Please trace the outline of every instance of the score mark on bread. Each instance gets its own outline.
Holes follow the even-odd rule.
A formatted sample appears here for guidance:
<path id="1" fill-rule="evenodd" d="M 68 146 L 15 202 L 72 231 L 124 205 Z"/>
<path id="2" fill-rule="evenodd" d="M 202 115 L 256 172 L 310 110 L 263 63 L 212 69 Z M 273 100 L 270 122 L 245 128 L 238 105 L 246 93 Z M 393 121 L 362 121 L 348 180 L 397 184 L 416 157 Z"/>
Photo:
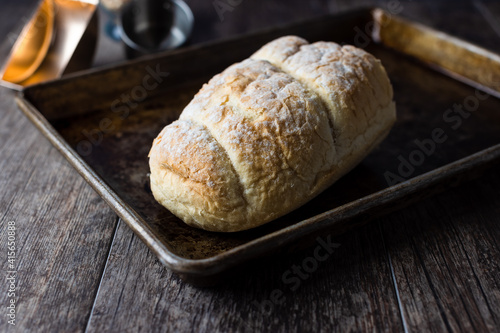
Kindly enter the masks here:
<path id="1" fill-rule="evenodd" d="M 249 229 L 271 221 L 299 207 L 316 196 L 354 167 L 386 137 L 396 118 L 392 88 L 386 73 L 379 60 L 363 50 L 350 46 L 341 46 L 332 42 L 318 42 L 311 44 L 299 37 L 287 36 L 268 43 L 248 59 L 231 66 L 205 84 L 183 111 L 179 119 L 164 128 L 154 141 L 150 152 L 151 188 L 156 200 L 189 225 L 211 231 L 231 232 Z"/>

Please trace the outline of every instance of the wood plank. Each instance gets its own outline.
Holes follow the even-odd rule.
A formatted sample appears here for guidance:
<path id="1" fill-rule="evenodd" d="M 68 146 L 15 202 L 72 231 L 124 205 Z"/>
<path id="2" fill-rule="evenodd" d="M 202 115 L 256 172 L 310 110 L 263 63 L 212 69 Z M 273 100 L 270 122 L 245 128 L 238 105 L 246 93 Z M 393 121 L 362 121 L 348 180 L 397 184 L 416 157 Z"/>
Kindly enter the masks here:
<path id="1" fill-rule="evenodd" d="M 500 178 L 496 169 L 475 182 L 470 183 L 419 204 L 411 209 L 393 214 L 382 226 L 384 238 L 392 262 L 404 315 L 410 331 L 495 332 L 500 326 L 500 224 Z"/>
<path id="2" fill-rule="evenodd" d="M 120 331 L 138 330 L 148 332 L 170 331 L 231 332 L 296 332 L 319 331 L 327 332 L 364 331 L 390 331 L 403 329 L 397 304 L 388 263 L 376 224 L 330 240 L 340 245 L 327 260 L 318 264 L 318 269 L 308 274 L 306 279 L 288 280 L 298 276 L 290 272 L 283 281 L 283 274 L 296 265 L 300 266 L 314 254 L 315 246 L 287 257 L 281 257 L 259 264 L 257 270 L 246 269 L 219 287 L 201 289 L 185 283 L 166 269 L 124 223 L 120 222 L 89 325 L 89 332 Z M 281 304 L 270 303 L 271 296 L 281 292 Z M 327 241 L 327 234 L 322 238 Z"/>
<path id="3" fill-rule="evenodd" d="M 7 253 L 7 228 L 9 220 L 15 222 L 16 232 L 16 297 L 8 297 L 8 283 L 2 283 L 0 287 L 0 303 L 5 310 L 10 299 L 16 299 L 17 313 L 15 330 L 21 332 L 70 332 L 83 331 L 89 317 L 110 246 L 117 220 L 116 215 L 110 209 L 18 109 L 13 100 L 13 92 L 0 87 L 0 109 L 2 113 L 0 120 L 0 189 L 0 242 L 4 260 Z M 4 311 L 0 320 L 0 330 L 6 331 L 9 325 Z M 2 273 L 5 279 L 6 269 Z"/>
<path id="4" fill-rule="evenodd" d="M 89 331 L 121 330 L 136 329 L 143 331 L 335 331 L 380 331 L 469 329 L 492 330 L 498 327 L 498 278 L 500 271 L 488 258 L 498 258 L 499 252 L 493 241 L 497 234 L 494 205 L 498 206 L 498 199 L 480 207 L 490 209 L 487 217 L 489 227 L 476 229 L 477 225 L 485 222 L 474 206 L 484 201 L 484 197 L 469 198 L 468 193 L 489 182 L 490 178 L 484 177 L 477 182 L 461 187 L 459 192 L 450 192 L 401 212 L 380 220 L 380 230 L 377 223 L 334 239 L 342 245 L 296 292 L 289 291 L 280 276 L 294 264 L 300 263 L 312 250 L 305 250 L 299 254 L 266 263 L 256 272 L 244 271 L 226 285 L 211 289 L 199 289 L 184 283 L 164 268 L 138 239 L 121 222 L 119 227 L 89 325 Z M 276 305 L 269 315 L 263 315 L 254 304 L 269 299 L 274 289 L 285 291 L 283 304 Z M 431 4 L 420 5 L 404 2 L 407 13 L 420 13 L 424 19 L 430 14 L 438 17 Z M 470 216 L 458 215 L 451 207 L 455 202 L 468 207 Z M 328 10 L 343 10 L 342 1 L 329 2 Z M 482 20 L 475 17 L 465 22 L 483 27 Z M 399 294 L 399 310 L 396 301 L 395 286 Z M 433 225 L 435 218 L 441 219 L 438 226 Z M 471 248 L 474 242 L 480 243 L 481 247 Z M 452 301 L 461 295 L 464 299 L 457 302 Z M 467 227 L 455 221 L 461 218 Z M 488 231 L 494 234 L 482 239 Z M 449 281 L 459 281 L 450 287 Z M 438 9 L 442 15 L 445 5 Z M 402 321 L 400 311 L 404 313 Z"/>
<path id="5" fill-rule="evenodd" d="M 89 326 L 89 331 L 167 331 L 190 330 L 213 331 L 288 331 L 403 330 L 392 286 L 391 272 L 383 241 L 388 249 L 408 330 L 432 330 L 495 331 L 499 326 L 499 277 L 498 177 L 493 174 L 481 180 L 382 220 L 383 239 L 375 224 L 335 239 L 341 246 L 294 292 L 282 280 L 282 274 L 311 254 L 312 249 L 264 265 L 257 273 L 245 272 L 225 286 L 212 289 L 199 289 L 186 284 L 166 270 L 124 224 L 120 223 Z M 0 90 L 1 109 L 9 110 L 0 121 L 1 179 L 0 208 L 2 219 L 0 234 L 1 244 L 5 244 L 5 221 L 15 220 L 20 234 L 19 271 L 21 296 L 19 306 L 19 331 L 81 331 L 85 327 L 114 226 L 114 215 L 98 197 L 12 105 L 10 94 Z M 252 7 L 244 1 L 224 22 L 214 23 L 206 32 L 199 28 L 199 40 L 229 35 L 244 30 L 246 24 L 256 29 L 268 23 L 269 18 L 252 14 Z M 269 299 L 274 288 L 284 291 L 284 303 L 274 307 L 270 314 L 264 314 L 253 304 Z M 196 16 L 202 28 L 204 20 L 212 22 L 216 14 L 210 1 L 203 7 L 196 7 Z M 269 4 L 268 11 L 284 22 L 283 13 L 289 11 L 295 20 L 301 13 L 292 4 L 275 9 Z M 312 2 L 322 10 L 337 10 L 337 5 Z M 474 18 L 464 23 L 464 31 L 472 26 L 481 20 Z M 5 304 L 6 294 L 4 284 L 0 290 L 0 304 Z M 301 6 L 306 15 L 316 15 L 317 8 L 309 12 Z M 412 4 L 405 2 L 405 9 L 412 13 Z M 428 10 L 436 18 L 444 15 Z"/>
<path id="6" fill-rule="evenodd" d="M 277 331 L 281 332 L 369 330 L 386 331 L 403 328 L 386 255 L 380 239 L 378 227 L 374 225 L 335 239 L 341 245 L 332 256 L 305 280 L 296 291 L 290 290 L 290 282 L 282 281 L 282 275 L 294 265 L 300 264 L 314 251 L 314 247 L 293 255 L 265 262 L 255 271 L 248 269 L 222 286 L 209 289 L 200 289 L 185 283 L 166 269 L 124 223 L 120 222 L 88 327 L 89 332 L 114 331 L 232 331 Z M 211 2 L 199 1 L 188 1 L 203 29 L 195 30 L 192 43 L 229 36 L 316 15 L 321 15 L 337 9 L 332 3 L 295 1 L 279 4 L 275 2 L 256 3 L 244 1 L 232 11 L 225 13 L 224 20 L 220 21 Z M 274 289 L 283 292 L 283 303 L 272 306 L 262 311 L 261 305 L 271 298 Z"/>
<path id="7" fill-rule="evenodd" d="M 500 234 L 499 214 L 500 200 L 500 178 L 497 171 L 493 170 L 479 180 L 424 202 L 410 209 L 392 215 L 382 226 L 384 238 L 391 260 L 403 315 L 409 331 L 457 331 L 466 332 L 477 331 L 483 332 L 499 330 L 500 275 L 498 238 Z M 426 1 L 417 3 L 405 3 L 404 15 L 489 49 L 500 51 L 498 37 L 471 2 L 453 2 L 453 10 L 449 9 L 452 2 L 435 2 Z"/>

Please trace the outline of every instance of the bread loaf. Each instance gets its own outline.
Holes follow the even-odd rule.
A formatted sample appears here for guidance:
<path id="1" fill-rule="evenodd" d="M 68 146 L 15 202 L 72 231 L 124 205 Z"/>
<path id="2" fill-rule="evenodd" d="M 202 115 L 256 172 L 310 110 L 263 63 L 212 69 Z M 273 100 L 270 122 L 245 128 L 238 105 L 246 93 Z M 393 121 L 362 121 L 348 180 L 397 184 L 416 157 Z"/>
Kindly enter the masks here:
<path id="1" fill-rule="evenodd" d="M 393 92 L 385 70 L 378 59 L 362 50 L 352 46 L 341 46 L 332 42 L 319 42 L 311 44 L 299 37 L 287 36 L 268 43 L 248 59 L 231 66 L 205 84 L 183 111 L 179 119 L 164 128 L 155 140 L 150 152 L 151 188 L 156 200 L 189 225 L 211 231 L 231 232 L 249 229 L 273 220 L 297 208 L 313 198 L 358 164 L 388 133 L 395 120 L 395 105 L 392 100 Z"/>

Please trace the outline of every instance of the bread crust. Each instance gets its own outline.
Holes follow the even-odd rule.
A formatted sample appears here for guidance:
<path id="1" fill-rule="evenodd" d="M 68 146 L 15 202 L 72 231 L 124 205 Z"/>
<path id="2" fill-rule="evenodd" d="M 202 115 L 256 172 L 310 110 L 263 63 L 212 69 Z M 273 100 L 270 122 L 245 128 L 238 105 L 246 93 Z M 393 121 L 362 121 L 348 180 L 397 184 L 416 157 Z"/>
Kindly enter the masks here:
<path id="1" fill-rule="evenodd" d="M 189 225 L 212 231 L 230 232 L 244 230 L 266 223 L 295 209 L 314 197 L 359 163 L 387 134 L 395 120 L 395 106 L 392 100 L 392 88 L 381 62 L 365 51 L 349 46 L 341 46 L 332 42 L 319 42 L 312 44 L 298 37 L 287 36 L 268 43 L 250 58 L 231 66 L 205 84 L 181 114 L 179 120 L 165 127 L 155 140 L 150 153 L 151 187 L 156 200 Z"/>

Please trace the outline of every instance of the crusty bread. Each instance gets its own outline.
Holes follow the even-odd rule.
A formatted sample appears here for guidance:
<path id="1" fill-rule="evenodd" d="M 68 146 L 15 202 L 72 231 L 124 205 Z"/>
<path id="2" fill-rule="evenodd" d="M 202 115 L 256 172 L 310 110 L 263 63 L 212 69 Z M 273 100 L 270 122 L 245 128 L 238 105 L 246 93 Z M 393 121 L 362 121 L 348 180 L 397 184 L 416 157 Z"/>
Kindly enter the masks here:
<path id="1" fill-rule="evenodd" d="M 314 197 L 359 163 L 388 133 L 395 120 L 395 106 L 392 100 L 392 88 L 381 62 L 368 53 L 352 46 L 341 46 L 332 42 L 319 42 L 312 44 L 298 37 L 287 36 L 268 43 L 248 59 L 231 66 L 205 84 L 185 109 L 178 120 L 165 127 L 154 141 L 150 154 L 151 188 L 156 200 L 189 225 L 212 231 L 232 232 L 256 227 L 294 210 Z"/>

